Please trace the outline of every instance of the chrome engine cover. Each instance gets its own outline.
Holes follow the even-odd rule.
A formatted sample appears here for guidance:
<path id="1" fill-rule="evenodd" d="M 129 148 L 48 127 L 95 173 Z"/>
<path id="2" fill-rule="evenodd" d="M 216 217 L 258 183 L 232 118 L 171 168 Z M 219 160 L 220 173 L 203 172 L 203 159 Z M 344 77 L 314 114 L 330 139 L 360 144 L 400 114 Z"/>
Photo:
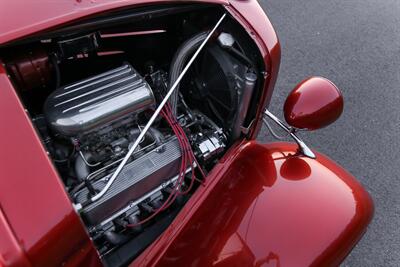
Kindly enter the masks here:
<path id="1" fill-rule="evenodd" d="M 130 64 L 125 63 L 123 66 L 108 71 L 57 89 L 47 98 L 44 108 L 44 112 L 46 119 L 53 131 L 65 136 L 73 137 L 85 134 L 97 128 L 108 124 L 122 118 L 154 107 L 155 103 L 155 99 L 152 90 L 148 84 Z"/>

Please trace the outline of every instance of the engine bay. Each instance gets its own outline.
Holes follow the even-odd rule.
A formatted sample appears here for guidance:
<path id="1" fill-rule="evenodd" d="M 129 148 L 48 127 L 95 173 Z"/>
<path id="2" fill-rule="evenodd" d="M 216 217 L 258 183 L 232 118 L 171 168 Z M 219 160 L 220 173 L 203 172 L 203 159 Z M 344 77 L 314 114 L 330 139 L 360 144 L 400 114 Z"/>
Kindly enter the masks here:
<path id="1" fill-rule="evenodd" d="M 230 16 L 225 20 L 204 48 L 143 138 L 138 140 L 145 126 L 191 57 L 224 11 L 223 7 L 211 5 L 187 5 L 142 7 L 138 9 L 117 11 L 91 18 L 22 40 L 0 48 L 0 56 L 21 99 L 69 195 L 104 263 L 108 266 L 125 266 L 162 233 L 198 187 L 207 181 L 207 175 L 232 144 L 246 137 L 254 119 L 258 100 L 262 92 L 265 67 L 256 45 L 247 32 Z M 135 142 L 140 142 L 115 180 L 99 199 L 93 200 L 105 187 Z"/>

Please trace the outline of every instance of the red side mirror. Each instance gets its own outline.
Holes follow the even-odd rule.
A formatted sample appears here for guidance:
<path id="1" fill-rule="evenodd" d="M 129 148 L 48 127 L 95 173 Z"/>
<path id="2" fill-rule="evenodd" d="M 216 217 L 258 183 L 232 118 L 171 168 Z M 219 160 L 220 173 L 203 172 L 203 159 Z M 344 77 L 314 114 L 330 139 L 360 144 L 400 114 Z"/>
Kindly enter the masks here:
<path id="1" fill-rule="evenodd" d="M 290 126 L 301 129 L 315 130 L 326 126 L 337 120 L 340 116 L 343 110 L 343 97 L 339 89 L 329 80 L 321 77 L 311 77 L 299 83 L 291 92 L 287 98 L 284 105 L 284 117 Z"/>

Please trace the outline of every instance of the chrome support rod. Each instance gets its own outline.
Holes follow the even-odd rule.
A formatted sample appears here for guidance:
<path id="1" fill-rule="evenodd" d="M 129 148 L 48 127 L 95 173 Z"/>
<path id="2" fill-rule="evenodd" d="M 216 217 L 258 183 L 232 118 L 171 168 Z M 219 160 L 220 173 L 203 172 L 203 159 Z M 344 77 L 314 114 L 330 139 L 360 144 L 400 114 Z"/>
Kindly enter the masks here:
<path id="1" fill-rule="evenodd" d="M 267 109 L 265 109 L 264 114 L 271 119 L 278 125 L 287 132 L 289 133 L 289 134 L 295 141 L 299 147 L 299 152 L 305 156 L 314 159 L 316 158 L 316 156 L 306 144 L 294 133 L 293 129 L 287 126 L 278 118 Z"/>
<path id="2" fill-rule="evenodd" d="M 225 18 L 226 14 L 223 14 L 217 23 L 207 36 L 206 38 L 200 46 L 196 51 L 181 73 L 168 92 L 156 110 L 146 125 L 142 130 L 138 138 L 137 138 L 132 146 L 111 177 L 108 181 L 105 187 L 98 193 L 91 198 L 91 202 L 97 201 L 99 199 L 106 193 L 122 170 L 135 150 L 146 133 L 156 118 L 159 114 L 166 103 L 167 102 L 177 86 L 180 82 L 188 70 L 203 48 L 215 31 Z"/>

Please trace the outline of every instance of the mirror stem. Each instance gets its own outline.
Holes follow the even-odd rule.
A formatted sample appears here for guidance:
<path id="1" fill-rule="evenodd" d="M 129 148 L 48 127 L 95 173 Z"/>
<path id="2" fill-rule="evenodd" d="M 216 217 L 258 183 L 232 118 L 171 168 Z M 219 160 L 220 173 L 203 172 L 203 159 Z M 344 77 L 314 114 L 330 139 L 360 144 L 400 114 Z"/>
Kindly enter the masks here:
<path id="1" fill-rule="evenodd" d="M 305 156 L 314 159 L 316 158 L 316 156 L 311 150 L 295 133 L 294 128 L 292 128 L 287 126 L 279 119 L 267 109 L 265 109 L 264 114 L 266 116 L 273 120 L 273 121 L 283 129 L 290 134 L 290 136 L 294 139 L 297 144 L 299 148 L 299 152 Z"/>

